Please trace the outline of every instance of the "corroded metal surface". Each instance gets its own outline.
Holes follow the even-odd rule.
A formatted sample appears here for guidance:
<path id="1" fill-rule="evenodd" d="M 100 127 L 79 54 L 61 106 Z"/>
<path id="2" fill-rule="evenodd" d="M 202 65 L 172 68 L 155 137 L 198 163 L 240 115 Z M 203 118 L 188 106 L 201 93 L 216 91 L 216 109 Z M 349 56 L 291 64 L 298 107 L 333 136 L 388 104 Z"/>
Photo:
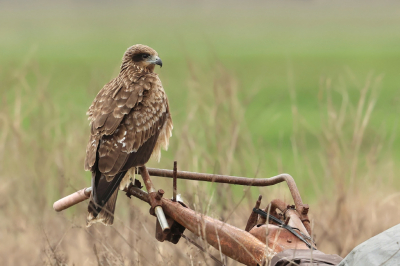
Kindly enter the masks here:
<path id="1" fill-rule="evenodd" d="M 173 201 L 176 201 L 177 189 L 177 161 L 174 161 L 173 176 Z"/>
<path id="2" fill-rule="evenodd" d="M 297 228 L 306 237 L 311 236 L 308 215 L 309 205 L 303 204 L 296 185 L 292 177 L 288 173 L 268 178 L 249 178 L 177 171 L 175 162 L 173 170 L 155 169 L 143 167 L 139 168 L 148 192 L 142 191 L 139 187 L 132 185 L 125 189 L 126 195 L 136 197 L 150 204 L 152 211 L 157 207 L 162 210 L 166 217 L 163 227 L 158 220 L 156 227 L 156 238 L 160 241 L 168 240 L 173 243 L 177 243 L 185 228 L 204 239 L 212 246 L 233 259 L 247 265 L 262 265 L 267 259 L 272 257 L 275 253 L 288 249 L 308 249 L 307 245 L 288 230 L 274 225 L 272 221 L 267 221 L 253 212 L 250 216 L 246 228 L 248 232 L 196 212 L 184 206 L 180 202 L 163 198 L 164 191 L 155 189 L 149 176 L 175 177 L 173 183 L 174 199 L 176 194 L 176 178 L 184 179 L 251 186 L 270 186 L 285 181 L 292 195 L 295 205 L 288 205 L 280 200 L 273 200 L 264 210 L 270 213 L 292 227 Z M 85 190 L 81 190 L 56 202 L 53 207 L 58 211 L 65 209 L 88 198 L 90 194 Z M 261 201 L 261 194 L 256 204 L 256 208 L 259 208 Z"/>
<path id="3" fill-rule="evenodd" d="M 219 183 L 235 184 L 239 185 L 250 186 L 271 186 L 282 182 L 286 182 L 290 191 L 297 209 L 302 212 L 305 205 L 303 203 L 299 192 L 295 182 L 292 176 L 288 174 L 281 174 L 273 177 L 267 178 L 251 178 L 221 175 L 201 173 L 190 172 L 184 171 L 177 171 L 177 178 L 181 179 L 203 181 Z M 173 178 L 173 170 L 151 168 L 147 168 L 148 173 L 152 176 L 156 176 L 163 177 Z"/>
<path id="4" fill-rule="evenodd" d="M 305 235 L 305 236 L 310 237 L 310 235 L 304 225 L 301 221 L 297 211 L 296 211 L 292 209 L 288 209 L 285 214 L 285 218 L 286 216 L 288 219 L 288 225 L 294 228 L 296 228 Z"/>
<path id="5" fill-rule="evenodd" d="M 250 230 L 250 234 L 254 235 L 255 237 L 263 243 L 267 243 L 269 248 L 275 252 L 278 253 L 284 250 L 289 249 L 305 249 L 309 250 L 306 244 L 297 238 L 291 233 L 287 230 L 271 224 L 264 224 L 262 225 L 258 225 L 254 227 Z"/>
<path id="6" fill-rule="evenodd" d="M 177 222 L 182 225 L 195 234 L 206 240 L 209 244 L 229 257 L 247 265 L 262 265 L 269 252 L 265 244 L 249 233 L 238 228 L 207 216 L 197 213 L 191 209 L 185 208 L 178 203 L 163 198 L 163 208 L 165 213 Z"/>
<path id="7" fill-rule="evenodd" d="M 151 180 L 148 172 L 146 166 L 140 166 L 139 169 L 148 192 L 148 198 L 150 202 L 151 208 L 150 207 L 150 212 L 152 215 L 156 215 L 162 229 L 164 233 L 168 233 L 170 229 L 166 218 L 162 208 L 162 197 L 164 193 L 165 192 L 161 189 L 156 192 L 156 190 Z"/>
<path id="8" fill-rule="evenodd" d="M 265 244 L 260 241 L 254 236 L 247 232 L 238 228 L 207 216 L 203 215 L 183 206 L 178 202 L 176 202 L 163 198 L 162 203 L 163 209 L 169 220 L 170 218 L 200 237 L 206 240 L 208 243 L 221 252 L 231 258 L 247 265 L 262 265 L 264 259 L 268 256 L 272 257 L 275 253 L 271 250 L 267 249 Z M 149 202 L 149 200 L 146 192 L 142 191 L 136 187 L 132 186 L 126 190 L 128 195 L 138 196 L 144 201 Z M 166 240 L 167 236 L 158 231 L 158 238 L 161 240 Z"/>
<path id="9" fill-rule="evenodd" d="M 257 223 L 258 218 L 258 214 L 252 211 L 249 218 L 246 226 L 245 231 L 250 231 Z M 259 195 L 257 202 L 256 200 L 255 208 L 258 209 L 261 203 L 262 195 Z"/>
<path id="10" fill-rule="evenodd" d="M 295 182 L 292 176 L 288 174 L 281 174 L 273 177 L 267 178 L 251 178 L 221 175 L 201 173 L 190 172 L 184 171 L 176 171 L 176 177 L 180 179 L 203 181 L 219 183 L 224 183 L 241 185 L 250 186 L 269 186 L 277 184 L 282 182 L 286 182 L 290 191 L 298 213 L 299 213 L 300 218 L 303 223 L 309 234 L 311 234 L 311 229 L 310 222 L 308 216 L 309 205 L 303 203 L 301 197 Z M 174 177 L 174 171 L 172 170 L 151 168 L 147 168 L 148 173 L 153 176 L 165 177 L 172 178 Z"/>
<path id="11" fill-rule="evenodd" d="M 276 209 L 279 209 L 285 216 L 289 216 L 286 214 L 288 213 L 292 216 L 297 215 L 301 222 L 296 226 L 300 226 L 298 227 L 294 226 L 294 227 L 299 228 L 305 228 L 306 230 L 305 234 L 306 233 L 307 235 L 311 235 L 311 229 L 310 222 L 308 216 L 308 212 L 309 208 L 308 204 L 301 204 L 301 206 L 296 208 L 294 212 L 294 206 L 291 206 L 279 199 L 275 199 L 271 201 L 271 211 L 270 209 L 271 214 L 275 215 L 276 213 Z M 297 219 L 296 222 L 298 221 Z"/>

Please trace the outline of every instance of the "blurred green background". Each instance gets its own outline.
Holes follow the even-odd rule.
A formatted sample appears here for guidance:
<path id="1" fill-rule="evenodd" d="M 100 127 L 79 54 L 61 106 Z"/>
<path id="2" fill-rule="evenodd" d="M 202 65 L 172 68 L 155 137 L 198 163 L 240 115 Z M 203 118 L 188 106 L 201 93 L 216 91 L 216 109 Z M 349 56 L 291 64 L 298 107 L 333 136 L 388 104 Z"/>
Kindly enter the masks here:
<path id="1" fill-rule="evenodd" d="M 270 175 L 275 174 L 281 170 L 294 174 L 297 170 L 293 153 L 293 126 L 297 123 L 293 113 L 293 107 L 300 113 L 310 130 L 315 133 L 321 131 L 319 100 L 321 96 L 321 79 L 329 78 L 346 88 L 350 101 L 356 102 L 369 77 L 383 76 L 379 85 L 378 100 L 369 124 L 372 131 L 384 128 L 387 135 L 396 135 L 391 144 L 394 151 L 398 151 L 400 143 L 396 129 L 399 114 L 400 84 L 399 66 L 400 60 L 400 5 L 395 1 L 341 1 L 333 3 L 326 1 L 280 1 L 218 2 L 208 1 L 196 2 L 176 1 L 172 2 L 156 1 L 145 3 L 124 1 L 113 4 L 106 1 L 13 2 L 2 1 L 0 14 L 2 95 L 3 101 L 12 102 L 18 84 L 14 82 L 16 71 L 33 62 L 42 76 L 47 77 L 46 101 L 53 101 L 57 106 L 61 121 L 86 120 L 85 112 L 98 91 L 107 82 L 117 74 L 121 58 L 127 47 L 137 43 L 147 44 L 157 50 L 164 63 L 164 67 L 157 70 L 168 94 L 175 123 L 175 132 L 180 130 L 187 116 L 187 112 L 190 74 L 189 65 L 195 65 L 205 72 L 203 78 L 211 77 L 214 64 L 221 64 L 237 79 L 239 88 L 238 94 L 246 103 L 244 125 L 249 131 L 258 151 L 253 160 L 261 160 Z M 319 147 L 316 140 L 310 135 L 307 142 L 308 153 Z M 38 75 L 27 72 L 27 83 L 39 84 Z M 283 169 L 278 169 L 275 158 L 278 152 L 282 158 Z M 31 121 L 27 115 L 22 123 L 28 131 Z M 210 90 L 209 85 L 200 83 L 198 90 Z M 400 159 L 400 152 L 394 152 L 395 158 Z M 62 128 L 67 132 L 68 125 L 66 121 Z M 339 93 L 333 100 L 341 101 Z M 82 130 L 82 135 L 87 134 L 87 128 Z"/>

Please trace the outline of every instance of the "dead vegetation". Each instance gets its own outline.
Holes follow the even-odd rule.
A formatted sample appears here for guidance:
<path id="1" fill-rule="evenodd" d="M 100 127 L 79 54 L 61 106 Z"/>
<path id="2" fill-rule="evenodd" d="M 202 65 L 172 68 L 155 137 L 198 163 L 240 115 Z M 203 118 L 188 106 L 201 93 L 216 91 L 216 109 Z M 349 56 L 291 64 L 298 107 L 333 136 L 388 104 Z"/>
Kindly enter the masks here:
<path id="1" fill-rule="evenodd" d="M 89 184 L 90 176 L 83 171 L 83 159 L 88 129 L 84 111 L 77 117 L 73 111 L 69 116 L 49 95 L 48 78 L 42 75 L 35 63 L 30 63 L 3 80 L 11 92 L 2 89 L 2 104 L 0 108 L 0 218 L 0 265 L 213 265 L 213 261 L 196 247 L 182 239 L 176 246 L 169 243 L 159 243 L 154 238 L 155 217 L 148 215 L 148 207 L 138 200 L 119 196 L 114 227 L 96 226 L 85 228 L 86 204 L 82 204 L 62 213 L 55 213 L 51 206 L 55 200 Z M 368 123 L 378 98 L 381 76 L 371 75 L 362 81 L 353 78 L 350 72 L 337 79 L 321 78 L 318 95 L 321 124 L 319 129 L 313 128 L 296 103 L 296 90 L 290 86 L 289 92 L 292 96 L 293 130 L 291 141 L 296 164 L 296 172 L 290 172 L 296 179 L 309 184 L 307 191 L 313 191 L 314 196 L 303 195 L 310 205 L 314 232 L 320 249 L 325 252 L 346 255 L 354 246 L 399 222 L 397 200 L 400 195 L 393 187 L 396 183 L 395 174 L 397 169 L 390 151 L 395 132 L 385 132 L 384 128 L 371 128 Z M 164 154 L 160 164 L 150 163 L 151 166 L 171 168 L 173 160 L 178 160 L 180 170 L 221 173 L 251 177 L 275 175 L 263 163 L 263 155 L 246 126 L 245 113 L 247 106 L 257 94 L 257 88 L 250 92 L 248 98 L 240 97 L 241 85 L 223 66 L 216 65 L 213 78 L 204 78 L 208 72 L 190 65 L 191 75 L 188 79 L 188 94 L 186 119 L 175 125 L 170 151 Z M 263 205 L 274 198 L 290 199 L 285 185 L 265 189 L 233 187 L 228 185 L 215 185 L 178 181 L 178 189 L 192 208 L 244 229 L 250 211 L 259 193 L 264 195 Z M 154 178 L 155 186 L 166 189 L 166 195 L 171 195 L 172 181 Z M 200 245 L 220 259 L 227 260 L 218 253 L 197 240 Z M 270 150 L 279 165 L 286 164 L 279 157 L 279 151 Z M 349 95 L 349 87 L 358 91 L 356 100 Z M 228 266 L 238 264 L 228 259 Z"/>

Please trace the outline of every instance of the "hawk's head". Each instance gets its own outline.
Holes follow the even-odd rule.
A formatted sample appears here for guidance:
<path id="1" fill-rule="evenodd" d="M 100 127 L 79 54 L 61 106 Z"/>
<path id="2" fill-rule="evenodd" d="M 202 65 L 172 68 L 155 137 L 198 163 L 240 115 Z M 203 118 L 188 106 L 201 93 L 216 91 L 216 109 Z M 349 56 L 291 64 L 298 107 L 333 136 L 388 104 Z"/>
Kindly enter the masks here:
<path id="1" fill-rule="evenodd" d="M 129 47 L 125 53 L 123 57 L 121 69 L 123 69 L 129 66 L 132 66 L 138 70 L 138 71 L 153 72 L 156 64 L 162 66 L 162 62 L 155 50 L 145 45 L 140 44 L 136 44 L 136 45 Z"/>

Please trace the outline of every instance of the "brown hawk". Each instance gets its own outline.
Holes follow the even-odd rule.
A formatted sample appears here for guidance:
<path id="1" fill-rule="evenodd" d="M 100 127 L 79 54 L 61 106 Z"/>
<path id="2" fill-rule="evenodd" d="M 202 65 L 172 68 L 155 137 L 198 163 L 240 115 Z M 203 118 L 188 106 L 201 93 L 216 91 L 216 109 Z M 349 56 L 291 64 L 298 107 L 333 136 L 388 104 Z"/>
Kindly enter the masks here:
<path id="1" fill-rule="evenodd" d="M 92 171 L 92 196 L 88 207 L 87 226 L 97 222 L 110 226 L 113 222 L 115 205 L 119 188 L 129 183 L 129 174 L 125 175 L 130 169 L 134 171 L 135 167 L 142 166 L 147 163 L 151 155 L 159 160 L 161 153 L 161 147 L 167 150 L 173 126 L 167 97 L 159 77 L 154 71 L 155 65 L 163 65 L 156 51 L 145 45 L 137 44 L 127 49 L 123 57 L 120 72 L 118 76 L 105 85 L 100 91 L 89 108 L 87 113 L 90 121 L 91 133 L 88 145 L 86 150 L 85 169 Z"/>

